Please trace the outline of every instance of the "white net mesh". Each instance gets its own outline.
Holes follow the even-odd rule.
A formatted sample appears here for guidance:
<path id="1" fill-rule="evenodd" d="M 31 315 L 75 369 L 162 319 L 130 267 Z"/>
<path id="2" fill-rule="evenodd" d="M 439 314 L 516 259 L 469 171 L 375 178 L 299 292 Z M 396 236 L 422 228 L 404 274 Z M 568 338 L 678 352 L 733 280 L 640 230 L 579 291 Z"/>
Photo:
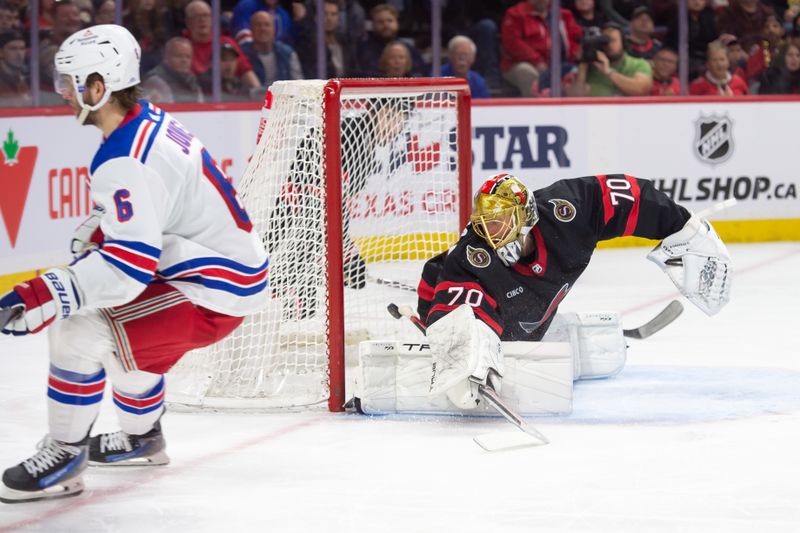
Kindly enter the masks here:
<path id="1" fill-rule="evenodd" d="M 329 398 L 328 291 L 326 232 L 329 217 L 342 216 L 343 234 L 340 238 L 344 265 L 345 340 L 353 346 L 359 339 L 396 337 L 402 326 L 385 311 L 388 303 L 397 299 L 414 303 L 416 296 L 408 289 L 418 284 L 422 261 L 444 250 L 456 241 L 459 229 L 459 181 L 457 163 L 457 113 L 455 92 L 424 89 L 381 94 L 382 86 L 350 93 L 344 88 L 340 96 L 340 130 L 325 132 L 323 93 L 326 81 L 279 82 L 272 86 L 273 101 L 265 132 L 238 188 L 256 231 L 263 236 L 269 259 L 270 304 L 263 312 L 247 318 L 238 331 L 214 346 L 187 354 L 170 373 L 169 398 L 174 402 L 198 406 L 269 409 L 323 404 Z M 342 206 L 334 212 L 325 213 L 325 135 L 341 135 Z"/>

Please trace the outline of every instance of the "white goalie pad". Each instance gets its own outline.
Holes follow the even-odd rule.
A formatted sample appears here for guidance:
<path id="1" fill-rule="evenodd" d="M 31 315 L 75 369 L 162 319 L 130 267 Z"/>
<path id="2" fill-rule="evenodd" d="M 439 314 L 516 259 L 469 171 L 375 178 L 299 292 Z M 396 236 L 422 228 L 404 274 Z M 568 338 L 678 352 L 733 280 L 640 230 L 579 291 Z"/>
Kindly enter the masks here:
<path id="1" fill-rule="evenodd" d="M 717 313 L 729 302 L 732 276 L 731 260 L 728 250 L 709 222 L 696 216 L 692 216 L 682 229 L 666 238 L 648 254 L 647 258 L 657 264 L 670 278 L 684 296 L 709 316 Z"/>
<path id="2" fill-rule="evenodd" d="M 410 413 L 483 415 L 498 416 L 493 409 L 482 402 L 476 408 L 467 410 L 455 407 L 445 394 L 429 395 L 432 359 L 431 346 L 426 343 L 394 341 L 368 341 L 359 343 L 359 366 L 356 379 L 355 396 L 360 398 L 362 411 L 369 414 Z M 568 415 L 572 411 L 573 381 L 572 349 L 569 343 L 539 342 L 501 342 L 504 356 L 503 386 L 500 396 L 521 415 Z"/>
<path id="3" fill-rule="evenodd" d="M 623 328 L 618 312 L 568 312 L 557 314 L 542 340 L 554 342 L 568 342 L 573 346 L 574 380 L 608 378 L 617 374 L 625 367 L 627 346 L 623 333 Z"/>

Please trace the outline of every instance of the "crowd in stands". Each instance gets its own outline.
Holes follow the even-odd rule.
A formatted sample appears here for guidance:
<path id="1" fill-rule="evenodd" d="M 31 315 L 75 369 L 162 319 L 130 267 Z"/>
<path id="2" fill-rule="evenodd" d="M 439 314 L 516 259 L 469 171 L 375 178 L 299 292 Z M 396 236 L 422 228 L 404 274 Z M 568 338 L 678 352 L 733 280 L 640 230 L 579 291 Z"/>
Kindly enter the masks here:
<path id="1" fill-rule="evenodd" d="M 474 98 L 523 96 L 544 97 L 551 95 L 551 51 L 555 45 L 561 52 L 561 65 L 556 77 L 564 96 L 666 96 L 680 94 L 677 0 L 562 0 L 558 36 L 550 33 L 550 0 L 442 0 L 442 74 L 468 79 Z M 316 0 L 221 0 L 220 72 L 223 101 L 259 100 L 272 81 L 317 77 L 317 15 L 323 18 L 327 77 L 427 77 L 432 71 L 430 0 L 325 0 L 323 13 L 318 14 Z M 800 0 L 688 0 L 688 67 L 691 95 L 800 94 Z M 123 0 L 121 20 L 140 42 L 142 83 L 145 95 L 156 102 L 200 102 L 212 100 L 212 13 L 210 0 Z M 48 106 L 62 103 L 52 87 L 53 58 L 64 38 L 84 27 L 114 22 L 117 0 L 39 0 L 39 59 L 40 103 Z M 0 106 L 31 106 L 31 25 L 29 0 L 0 0 Z"/>

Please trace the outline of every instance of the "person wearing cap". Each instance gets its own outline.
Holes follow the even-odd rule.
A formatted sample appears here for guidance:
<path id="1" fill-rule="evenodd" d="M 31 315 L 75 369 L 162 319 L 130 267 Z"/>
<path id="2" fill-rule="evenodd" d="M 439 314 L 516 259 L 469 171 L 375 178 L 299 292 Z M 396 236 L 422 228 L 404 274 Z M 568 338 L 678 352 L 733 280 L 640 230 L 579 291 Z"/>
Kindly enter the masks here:
<path id="1" fill-rule="evenodd" d="M 222 97 L 224 101 L 246 101 L 251 99 L 251 89 L 247 86 L 242 78 L 236 74 L 237 63 L 240 55 L 240 51 L 229 43 L 226 42 L 221 44 L 221 81 Z M 259 87 L 254 90 L 261 97 L 263 97 L 263 88 Z"/>
<path id="2" fill-rule="evenodd" d="M 648 60 L 633 57 L 625 51 L 623 29 L 618 23 L 610 22 L 603 26 L 602 33 L 608 38 L 608 42 L 602 49 L 597 51 L 596 60 L 592 62 L 581 62 L 578 66 L 574 81 L 567 92 L 569 96 L 649 96 L 652 86 L 652 70 Z"/>
<path id="3" fill-rule="evenodd" d="M 630 31 L 627 41 L 627 50 L 630 55 L 637 58 L 652 59 L 658 50 L 662 49 L 663 45 L 659 40 L 653 38 L 654 29 L 653 14 L 651 9 L 646 6 L 641 6 L 634 9 L 630 24 Z"/>
<path id="4" fill-rule="evenodd" d="M 25 40 L 21 33 L 13 30 L 0 33 L 0 105 L 7 106 L 25 106 L 31 104 L 29 89 L 29 80 L 25 58 L 26 52 Z"/>
<path id="5" fill-rule="evenodd" d="M 183 37 L 174 37 L 165 44 L 163 62 L 145 74 L 142 84 L 142 89 L 146 98 L 154 103 L 199 103 L 204 101 L 202 90 L 196 76 L 191 71 L 192 57 L 192 42 Z"/>
<path id="6" fill-rule="evenodd" d="M 696 96 L 738 96 L 750 94 L 747 84 L 741 77 L 729 73 L 729 62 L 726 48 L 720 41 L 714 41 L 708 45 L 706 71 L 704 75 L 697 78 L 690 84 L 689 93 Z"/>
<path id="7" fill-rule="evenodd" d="M 736 36 L 729 34 L 721 34 L 718 41 L 726 47 L 729 63 L 729 71 L 731 74 L 735 74 L 744 79 L 746 78 L 746 71 L 748 55 L 742 48 L 740 43 Z"/>

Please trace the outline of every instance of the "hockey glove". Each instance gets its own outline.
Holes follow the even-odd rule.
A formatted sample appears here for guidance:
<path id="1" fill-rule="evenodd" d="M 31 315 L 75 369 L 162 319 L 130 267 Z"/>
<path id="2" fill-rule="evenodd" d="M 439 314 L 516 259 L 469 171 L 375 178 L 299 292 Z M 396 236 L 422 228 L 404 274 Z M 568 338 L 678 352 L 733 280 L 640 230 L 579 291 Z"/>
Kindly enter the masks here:
<path id="1" fill-rule="evenodd" d="M 71 252 L 73 257 L 77 258 L 90 251 L 100 246 L 104 240 L 104 236 L 100 227 L 101 219 L 105 211 L 101 206 L 94 206 L 92 213 L 75 231 L 71 243 Z"/>
<path id="2" fill-rule="evenodd" d="M 26 335 L 30 333 L 37 333 L 56 320 L 66 318 L 79 309 L 80 303 L 77 292 L 68 272 L 62 269 L 50 269 L 40 276 L 18 285 L 11 291 L 0 298 L 0 310 L 13 309 L 11 319 L 2 327 L 2 333 L 16 335 Z"/>
<path id="3" fill-rule="evenodd" d="M 657 264 L 670 278 L 684 296 L 708 315 L 715 315 L 729 301 L 732 276 L 731 260 L 727 249 L 708 221 L 693 215 L 682 229 L 666 238 L 648 254 L 647 258 Z"/>

